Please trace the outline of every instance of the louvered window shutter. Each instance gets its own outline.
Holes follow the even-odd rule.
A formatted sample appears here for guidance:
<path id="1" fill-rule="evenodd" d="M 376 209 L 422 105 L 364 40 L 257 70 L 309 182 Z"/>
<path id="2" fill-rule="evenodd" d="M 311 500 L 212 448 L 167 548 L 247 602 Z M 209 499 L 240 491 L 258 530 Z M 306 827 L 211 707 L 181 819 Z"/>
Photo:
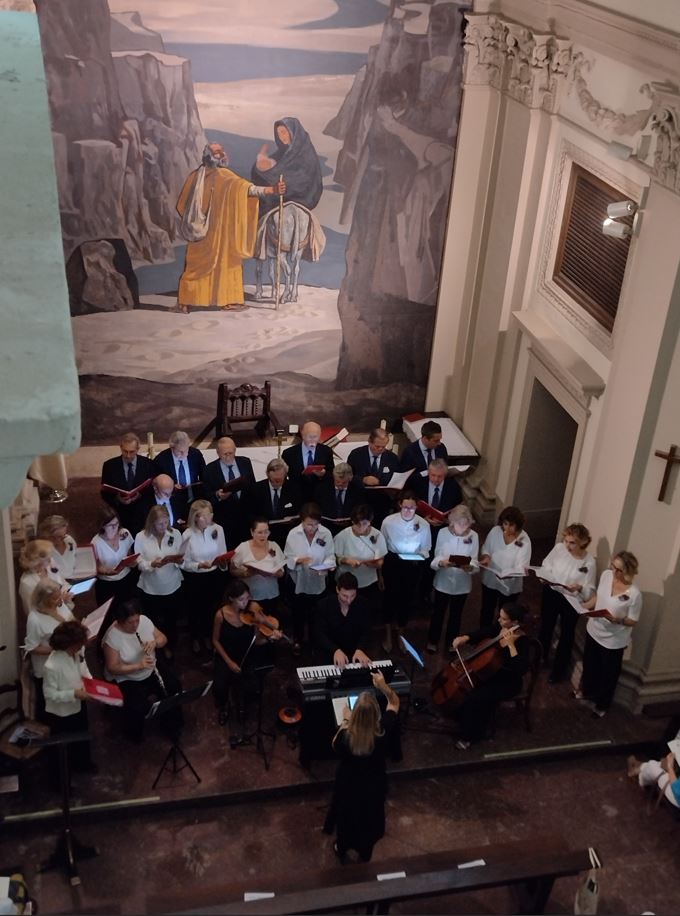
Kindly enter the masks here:
<path id="1" fill-rule="evenodd" d="M 631 239 L 618 239 L 602 235 L 602 224 L 607 215 L 607 204 L 622 200 L 623 194 L 581 167 L 573 164 L 553 278 L 557 284 L 584 308 L 608 331 L 613 330 Z M 632 216 L 621 221 L 631 224 Z"/>

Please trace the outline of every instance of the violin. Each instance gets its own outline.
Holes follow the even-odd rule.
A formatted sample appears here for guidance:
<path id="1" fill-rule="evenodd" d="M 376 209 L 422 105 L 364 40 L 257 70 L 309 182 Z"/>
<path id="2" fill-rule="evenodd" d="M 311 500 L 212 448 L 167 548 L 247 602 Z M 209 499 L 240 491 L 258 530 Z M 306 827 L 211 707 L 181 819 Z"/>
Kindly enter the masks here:
<path id="1" fill-rule="evenodd" d="M 496 637 L 483 641 L 464 657 L 450 662 L 434 677 L 431 687 L 431 698 L 436 705 L 445 706 L 450 710 L 458 709 L 477 686 L 491 679 L 503 665 L 503 649 L 499 644 L 508 631 L 513 632 L 519 631 L 519 624 L 500 631 Z"/>
<path id="2" fill-rule="evenodd" d="M 246 609 L 239 612 L 239 618 L 243 624 L 255 627 L 261 635 L 268 639 L 272 638 L 275 631 L 279 630 L 279 622 L 277 618 L 272 615 L 265 615 L 261 606 L 256 601 L 251 601 Z M 290 638 L 281 631 L 281 638 L 291 643 Z"/>

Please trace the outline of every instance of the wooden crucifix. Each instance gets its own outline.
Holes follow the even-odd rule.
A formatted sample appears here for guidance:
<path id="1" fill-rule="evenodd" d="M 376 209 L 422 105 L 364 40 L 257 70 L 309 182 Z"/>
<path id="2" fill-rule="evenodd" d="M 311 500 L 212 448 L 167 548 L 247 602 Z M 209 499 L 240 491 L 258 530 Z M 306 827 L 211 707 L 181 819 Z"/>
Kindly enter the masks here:
<path id="1" fill-rule="evenodd" d="M 655 456 L 662 458 L 666 461 L 666 465 L 659 493 L 658 501 L 664 501 L 667 487 L 669 481 L 672 468 L 675 463 L 680 463 L 680 456 L 677 445 L 671 445 L 667 453 L 660 451 L 655 451 Z"/>

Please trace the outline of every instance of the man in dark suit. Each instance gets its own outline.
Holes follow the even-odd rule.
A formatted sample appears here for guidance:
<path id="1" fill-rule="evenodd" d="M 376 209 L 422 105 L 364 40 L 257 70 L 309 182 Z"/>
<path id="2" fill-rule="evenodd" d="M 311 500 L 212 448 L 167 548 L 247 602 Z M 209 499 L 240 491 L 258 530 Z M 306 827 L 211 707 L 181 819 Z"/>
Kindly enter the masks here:
<path id="1" fill-rule="evenodd" d="M 175 488 L 175 483 L 169 475 L 159 474 L 153 480 L 152 486 L 143 491 L 141 500 L 144 518 L 148 515 L 149 510 L 156 505 L 165 506 L 169 515 L 171 527 L 182 528 L 188 519 L 180 514 L 186 506 L 185 502 L 181 499 L 180 494 Z"/>
<path id="2" fill-rule="evenodd" d="M 120 456 L 108 459 L 103 464 L 101 474 L 101 483 L 129 492 L 155 475 L 153 463 L 149 458 L 139 455 L 140 441 L 135 433 L 126 433 L 120 441 Z M 121 526 L 128 529 L 135 536 L 144 525 L 144 511 L 142 494 L 130 497 L 104 489 L 101 492 L 102 499 L 116 511 L 121 521 Z"/>
<path id="3" fill-rule="evenodd" d="M 368 445 L 356 448 L 349 454 L 348 461 L 354 473 L 354 479 L 358 485 L 364 488 L 367 503 L 372 507 L 374 514 L 374 525 L 379 529 L 383 520 L 391 511 L 391 499 L 393 494 L 389 491 L 379 490 L 372 493 L 372 488 L 386 485 L 394 472 L 399 470 L 399 460 L 393 452 L 388 450 L 389 436 L 383 428 L 374 428 L 369 434 Z"/>
<path id="4" fill-rule="evenodd" d="M 319 442 L 321 428 L 318 423 L 311 421 L 306 421 L 303 426 L 301 432 L 301 443 L 290 447 L 284 450 L 281 456 L 288 466 L 288 475 L 299 487 L 304 501 L 312 500 L 316 486 L 321 479 L 332 474 L 334 463 L 332 450 Z M 319 470 L 304 474 L 305 469 L 312 466 L 318 466 Z"/>
<path id="5" fill-rule="evenodd" d="M 250 518 L 248 524 L 253 517 L 262 517 L 271 522 L 288 517 L 295 516 L 294 520 L 289 523 L 271 524 L 271 537 L 283 549 L 288 532 L 292 526 L 298 522 L 298 516 L 302 502 L 300 491 L 295 482 L 287 478 L 288 466 L 282 458 L 274 458 L 267 464 L 267 479 L 257 482 L 251 489 L 249 501 Z"/>
<path id="6" fill-rule="evenodd" d="M 166 474 L 171 477 L 175 484 L 180 517 L 186 521 L 190 504 L 194 499 L 204 497 L 204 486 L 191 486 L 199 482 L 203 482 L 206 466 L 201 452 L 190 445 L 190 438 L 186 432 L 178 430 L 172 433 L 169 438 L 169 447 L 158 454 L 154 462 L 157 474 Z"/>
<path id="7" fill-rule="evenodd" d="M 433 458 L 442 458 L 446 462 L 448 455 L 447 450 L 442 441 L 442 430 L 440 424 L 434 421 L 426 421 L 421 428 L 421 437 L 415 442 L 409 444 L 402 453 L 400 460 L 400 469 L 404 471 L 413 468 L 418 472 L 426 470 Z"/>
<path id="8" fill-rule="evenodd" d="M 318 504 L 321 509 L 323 523 L 329 528 L 334 536 L 341 529 L 348 525 L 349 521 L 334 524 L 333 519 L 344 519 L 349 520 L 350 515 L 355 506 L 365 501 L 362 488 L 354 481 L 352 467 L 347 463 L 342 462 L 334 466 L 331 478 L 325 478 L 317 485 L 314 495 L 314 502 Z"/>
<path id="9" fill-rule="evenodd" d="M 210 499 L 214 509 L 215 521 L 224 528 L 227 547 L 231 550 L 248 537 L 248 514 L 249 492 L 256 483 L 251 460 L 244 456 L 236 455 L 236 445 L 230 437 L 221 437 L 216 444 L 217 459 L 207 464 L 205 472 L 205 498 Z"/>

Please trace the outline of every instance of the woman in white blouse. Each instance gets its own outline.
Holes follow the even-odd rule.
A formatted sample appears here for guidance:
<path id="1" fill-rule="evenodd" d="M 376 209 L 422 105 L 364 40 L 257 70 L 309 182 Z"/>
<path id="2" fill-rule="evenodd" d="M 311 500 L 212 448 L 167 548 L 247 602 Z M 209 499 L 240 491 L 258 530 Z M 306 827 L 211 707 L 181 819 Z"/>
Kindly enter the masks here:
<path id="1" fill-rule="evenodd" d="M 320 524 L 322 515 L 320 507 L 314 503 L 305 503 L 300 510 L 300 524 L 291 529 L 285 542 L 284 553 L 288 570 L 294 585 L 293 612 L 293 653 L 299 656 L 306 629 L 311 633 L 313 616 L 317 600 L 325 591 L 328 572 L 335 569 L 335 554 L 332 535 L 329 529 Z M 314 566 L 325 567 L 317 570 Z"/>
<path id="2" fill-rule="evenodd" d="M 46 661 L 43 674 L 44 695 L 48 723 L 52 735 L 89 731 L 86 704 L 90 697 L 83 685 L 83 676 L 90 679 L 91 675 L 84 659 L 83 652 L 88 636 L 87 628 L 75 619 L 59 624 L 50 636 L 50 646 L 52 650 Z M 68 746 L 69 759 L 73 768 L 81 772 L 97 773 L 97 768 L 90 755 L 90 742 L 72 742 Z"/>
<path id="3" fill-rule="evenodd" d="M 19 588 L 19 594 L 25 614 L 28 615 L 33 606 L 31 600 L 37 584 L 48 580 L 56 581 L 61 586 L 63 599 L 72 610 L 74 601 L 68 596 L 68 585 L 52 561 L 52 542 L 42 539 L 36 539 L 27 543 L 21 550 L 19 557 L 19 563 L 24 571 L 20 577 Z"/>
<path id="4" fill-rule="evenodd" d="M 532 549 L 529 537 L 524 530 L 524 515 L 516 506 L 508 506 L 500 513 L 497 525 L 491 529 L 482 546 L 479 564 L 481 568 L 482 600 L 480 619 L 480 628 L 486 628 L 493 623 L 496 613 L 501 604 L 516 603 L 523 588 L 523 574 L 530 562 Z"/>
<path id="5" fill-rule="evenodd" d="M 54 564 L 64 579 L 73 578 L 74 572 L 77 546 L 74 539 L 68 532 L 68 521 L 61 515 L 52 515 L 45 518 L 40 524 L 38 530 L 39 537 L 50 541 L 53 546 L 52 556 Z"/>
<path id="6" fill-rule="evenodd" d="M 384 563 L 386 633 L 383 647 L 386 652 L 390 652 L 393 644 L 391 628 L 395 629 L 395 636 L 399 637 L 399 631 L 407 625 L 412 606 L 415 602 L 424 562 L 428 558 L 431 547 L 431 531 L 429 523 L 416 515 L 417 500 L 412 491 L 404 490 L 398 498 L 399 511 L 384 519 L 381 528 L 388 552 Z M 393 624 L 396 616 L 396 629 Z"/>
<path id="7" fill-rule="evenodd" d="M 120 526 L 120 520 L 114 510 L 107 506 L 102 510 L 98 532 L 91 540 L 97 564 L 97 580 L 95 584 L 95 593 L 97 604 L 100 605 L 110 598 L 114 598 L 112 605 L 128 599 L 134 595 L 138 576 L 136 567 L 124 567 L 120 570 L 119 565 L 130 553 L 134 540 L 130 532 Z"/>
<path id="8" fill-rule="evenodd" d="M 631 640 L 632 629 L 638 622 L 642 606 L 641 593 L 633 581 L 638 571 L 638 559 L 629 551 L 619 551 L 613 558 L 609 569 L 601 575 L 597 591 L 584 605 L 589 610 L 605 611 L 604 615 L 588 619 L 584 651 L 582 679 L 580 689 L 574 693 L 575 698 L 586 702 L 592 707 L 594 717 L 603 717 L 611 705 L 621 669 L 624 652 Z"/>
<path id="9" fill-rule="evenodd" d="M 349 572 L 353 573 L 357 580 L 359 593 L 367 603 L 374 614 L 379 604 L 379 577 L 387 551 L 385 539 L 381 532 L 372 526 L 374 516 L 372 507 L 364 504 L 355 506 L 350 515 L 352 524 L 338 533 L 335 538 L 334 545 L 338 566 L 336 573 L 336 580 L 342 573 Z"/>
<path id="10" fill-rule="evenodd" d="M 26 653 L 30 655 L 31 665 L 35 688 L 36 706 L 36 718 L 43 720 L 45 709 L 42 680 L 45 664 L 51 652 L 49 638 L 59 624 L 74 619 L 70 609 L 62 600 L 62 589 L 58 582 L 51 579 L 47 579 L 37 584 L 32 597 L 33 608 L 28 615 L 24 648 Z"/>
<path id="11" fill-rule="evenodd" d="M 451 647 L 454 639 L 459 635 L 463 608 L 472 585 L 471 560 L 478 560 L 479 546 L 478 534 L 472 530 L 473 517 L 466 505 L 460 504 L 451 510 L 448 516 L 448 527 L 440 529 L 438 533 L 431 568 L 435 571 L 433 611 L 428 634 L 427 650 L 431 655 L 437 651 L 445 615 L 448 609 L 449 616 L 446 629 L 445 646 Z M 468 563 L 462 558 L 469 558 Z"/>
<path id="12" fill-rule="evenodd" d="M 536 574 L 545 580 L 543 588 L 539 638 L 543 648 L 543 661 L 548 662 L 556 620 L 560 619 L 560 634 L 549 678 L 549 683 L 559 683 L 566 679 L 579 615 L 574 606 L 567 601 L 567 596 L 582 602 L 588 600 L 596 590 L 596 560 L 586 552 L 591 539 L 588 529 L 577 522 L 566 527 L 562 534 L 562 539 L 548 554 Z M 559 587 L 548 582 L 560 583 Z"/>
<path id="13" fill-rule="evenodd" d="M 231 561 L 231 573 L 238 578 L 246 578 L 252 599 L 258 602 L 267 614 L 275 612 L 279 596 L 279 581 L 285 574 L 285 558 L 280 546 L 270 539 L 269 521 L 263 517 L 254 518 L 251 527 L 251 538 L 238 546 Z M 249 564 L 257 564 L 258 568 L 254 568 Z"/>
<path id="14" fill-rule="evenodd" d="M 227 551 L 223 527 L 213 522 L 213 508 L 207 500 L 199 499 L 191 503 L 186 529 L 183 534 L 184 556 L 183 569 L 185 589 L 185 601 L 188 611 L 189 624 L 193 653 L 200 654 L 202 641 L 207 651 L 211 649 L 212 622 L 226 584 L 224 573 L 215 562 L 216 558 L 224 555 Z"/>
<path id="15" fill-rule="evenodd" d="M 167 636 L 166 657 L 171 658 L 176 640 L 182 578 L 180 568 L 183 558 L 182 540 L 179 532 L 170 526 L 169 515 L 165 506 L 156 505 L 151 508 L 147 516 L 144 529 L 135 538 L 134 552 L 139 554 L 137 563 L 140 573 L 138 586 L 142 593 L 142 605 L 148 616 Z"/>

